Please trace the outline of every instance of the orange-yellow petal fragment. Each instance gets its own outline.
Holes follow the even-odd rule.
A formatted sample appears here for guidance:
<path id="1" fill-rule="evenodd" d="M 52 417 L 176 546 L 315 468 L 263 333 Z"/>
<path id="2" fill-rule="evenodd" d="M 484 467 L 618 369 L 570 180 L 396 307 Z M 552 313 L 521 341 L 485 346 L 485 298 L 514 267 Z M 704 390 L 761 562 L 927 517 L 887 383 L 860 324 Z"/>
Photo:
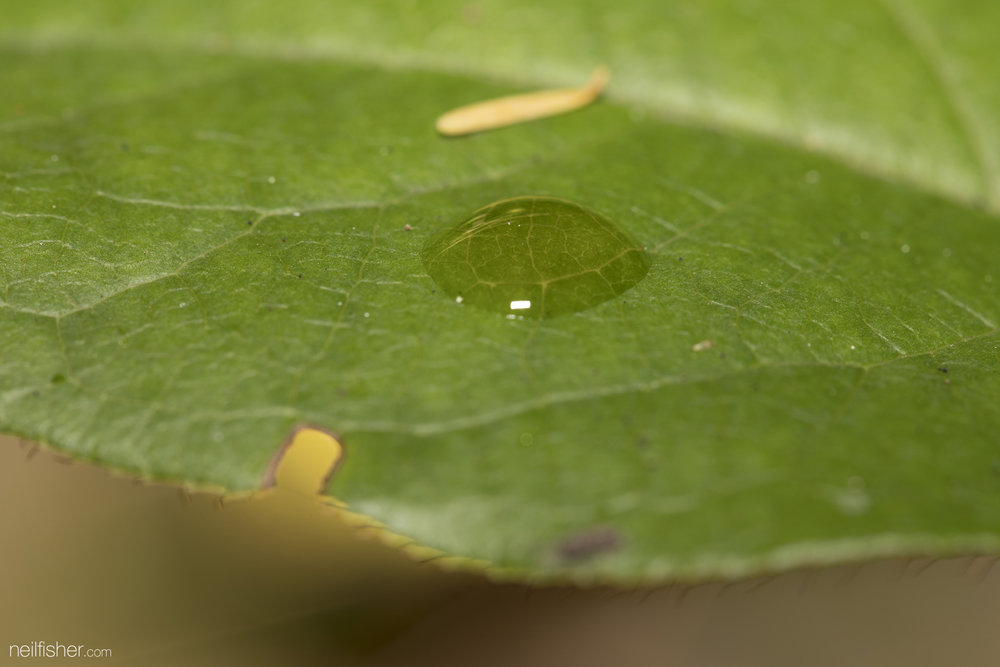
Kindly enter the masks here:
<path id="1" fill-rule="evenodd" d="M 502 127 L 572 111 L 587 105 L 599 96 L 609 78 L 609 70 L 603 66 L 596 69 L 587 84 L 578 88 L 549 90 L 503 97 L 464 106 L 446 113 L 437 119 L 436 126 L 439 133 L 446 136 L 458 136 Z"/>
<path id="2" fill-rule="evenodd" d="M 343 446 L 333 434 L 317 428 L 308 426 L 301 426 L 292 431 L 276 455 L 266 475 L 265 486 L 275 485 L 281 490 L 286 490 L 308 495 L 314 495 L 323 492 L 331 476 L 343 457 Z"/>

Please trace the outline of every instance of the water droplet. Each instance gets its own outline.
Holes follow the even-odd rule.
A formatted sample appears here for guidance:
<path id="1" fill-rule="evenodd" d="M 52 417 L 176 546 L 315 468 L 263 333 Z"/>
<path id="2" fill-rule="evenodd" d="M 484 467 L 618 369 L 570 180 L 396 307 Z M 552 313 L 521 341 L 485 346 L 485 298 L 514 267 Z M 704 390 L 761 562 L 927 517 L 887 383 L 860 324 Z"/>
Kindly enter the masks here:
<path id="1" fill-rule="evenodd" d="M 640 244 L 606 218 L 569 201 L 549 197 L 529 196 L 499 201 L 475 211 L 469 219 L 431 239 L 422 252 L 428 273 L 442 289 L 457 301 L 502 313 L 538 317 L 556 316 L 585 310 L 620 295 L 638 283 L 648 272 L 650 260 Z"/>

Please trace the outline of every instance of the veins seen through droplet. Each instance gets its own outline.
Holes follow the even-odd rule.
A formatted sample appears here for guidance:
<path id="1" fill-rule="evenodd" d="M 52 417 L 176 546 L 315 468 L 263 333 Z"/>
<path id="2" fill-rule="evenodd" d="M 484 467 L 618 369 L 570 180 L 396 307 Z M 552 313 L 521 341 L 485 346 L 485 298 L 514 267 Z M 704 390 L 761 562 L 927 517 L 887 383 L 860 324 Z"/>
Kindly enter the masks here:
<path id="1" fill-rule="evenodd" d="M 618 296 L 638 283 L 648 272 L 650 261 L 647 253 L 636 241 L 606 218 L 569 201 L 544 196 L 525 196 L 499 201 L 477 210 L 464 222 L 432 238 L 422 252 L 428 273 L 442 289 L 457 301 L 512 316 L 548 317 L 582 311 Z"/>

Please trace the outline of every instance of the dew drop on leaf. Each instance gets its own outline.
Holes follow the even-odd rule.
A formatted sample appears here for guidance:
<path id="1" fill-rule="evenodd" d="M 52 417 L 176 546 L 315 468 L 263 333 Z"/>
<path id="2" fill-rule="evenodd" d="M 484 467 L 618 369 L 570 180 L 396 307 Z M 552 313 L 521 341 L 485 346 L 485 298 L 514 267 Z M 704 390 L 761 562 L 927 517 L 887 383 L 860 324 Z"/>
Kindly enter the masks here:
<path id="1" fill-rule="evenodd" d="M 577 204 L 552 197 L 528 196 L 503 200 L 478 209 L 468 219 L 430 239 L 422 253 L 427 272 L 441 288 L 457 302 L 506 314 L 534 317 L 549 317 L 582 311 L 620 295 L 638 283 L 648 272 L 650 259 L 643 247 L 608 219 Z"/>

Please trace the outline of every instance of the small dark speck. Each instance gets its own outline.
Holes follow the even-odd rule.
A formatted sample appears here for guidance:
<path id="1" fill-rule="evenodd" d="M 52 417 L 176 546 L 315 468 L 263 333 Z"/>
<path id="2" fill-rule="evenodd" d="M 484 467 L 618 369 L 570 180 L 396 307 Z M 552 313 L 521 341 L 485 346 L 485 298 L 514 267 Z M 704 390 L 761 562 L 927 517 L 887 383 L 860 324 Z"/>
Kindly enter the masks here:
<path id="1" fill-rule="evenodd" d="M 682 256 L 678 256 L 678 261 L 683 261 L 683 257 Z"/>
<path id="2" fill-rule="evenodd" d="M 941 373 L 948 373 L 948 368 L 943 366 L 938 369 Z"/>
<path id="3" fill-rule="evenodd" d="M 286 238 L 284 237 L 282 237 L 281 241 L 284 242 L 286 241 Z"/>
<path id="4" fill-rule="evenodd" d="M 302 278 L 302 274 L 298 274 L 298 278 L 300 279 Z"/>
<path id="5" fill-rule="evenodd" d="M 585 530 L 562 540 L 557 547 L 557 554 L 562 561 L 577 561 L 595 556 L 599 554 L 618 550 L 623 546 L 624 540 L 621 534 L 612 528 L 605 526 L 597 526 Z"/>
<path id="6" fill-rule="evenodd" d="M 433 294 L 436 294 L 436 290 L 431 290 L 432 295 Z"/>
<path id="7" fill-rule="evenodd" d="M 249 226 L 252 226 L 253 223 L 252 220 L 247 220 L 246 224 Z"/>

